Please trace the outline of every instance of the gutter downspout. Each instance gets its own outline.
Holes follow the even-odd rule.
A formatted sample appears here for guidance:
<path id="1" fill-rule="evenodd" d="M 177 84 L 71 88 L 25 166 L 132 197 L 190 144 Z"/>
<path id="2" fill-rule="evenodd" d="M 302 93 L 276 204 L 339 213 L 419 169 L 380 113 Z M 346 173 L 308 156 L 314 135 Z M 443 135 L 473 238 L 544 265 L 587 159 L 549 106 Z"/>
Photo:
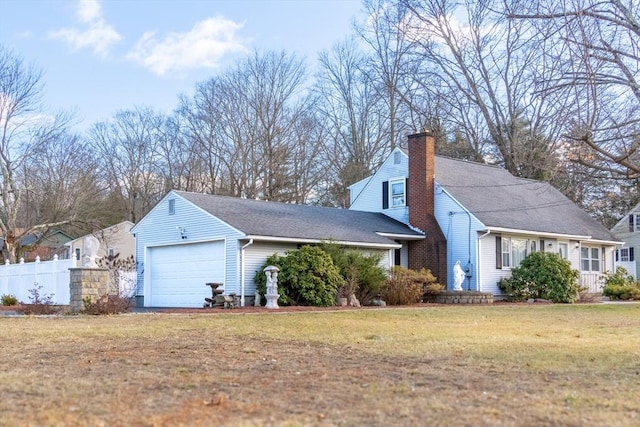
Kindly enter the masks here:
<path id="1" fill-rule="evenodd" d="M 476 283 L 477 291 L 482 292 L 481 287 L 481 278 L 482 280 L 481 273 L 482 269 L 480 260 L 481 258 L 481 240 L 488 235 L 491 234 L 491 231 L 487 231 L 483 234 L 477 237 L 476 263 L 475 269 L 476 267 Z"/>
<path id="2" fill-rule="evenodd" d="M 241 298 L 240 303 L 241 307 L 245 307 L 245 249 L 254 243 L 253 239 L 250 239 L 247 244 L 243 245 L 241 249 Z"/>

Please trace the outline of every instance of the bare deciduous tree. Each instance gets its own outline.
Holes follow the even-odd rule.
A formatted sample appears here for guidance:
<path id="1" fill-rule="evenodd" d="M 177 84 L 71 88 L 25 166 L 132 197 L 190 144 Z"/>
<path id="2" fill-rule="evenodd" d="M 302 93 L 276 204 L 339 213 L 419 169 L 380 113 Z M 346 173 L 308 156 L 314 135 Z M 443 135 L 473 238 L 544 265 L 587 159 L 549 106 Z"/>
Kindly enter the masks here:
<path id="1" fill-rule="evenodd" d="M 551 59 L 562 66 L 561 73 L 551 80 L 546 93 L 571 91 L 575 106 L 569 128 L 564 135 L 576 146 L 572 151 L 572 160 L 582 163 L 601 176 L 627 179 L 640 177 L 640 3 L 634 0 L 572 0 L 554 1 L 546 0 L 534 3 L 524 2 L 510 2 L 510 18 L 515 21 L 529 21 L 539 29 L 540 34 L 551 35 L 554 42 L 566 47 Z"/>
<path id="2" fill-rule="evenodd" d="M 438 81 L 432 88 L 424 87 L 429 91 L 436 91 L 447 114 L 443 119 L 449 129 L 463 131 L 476 150 L 484 150 L 479 155 L 500 161 L 513 175 L 537 178 L 544 177 L 545 173 L 555 169 L 555 145 L 563 123 L 559 116 L 568 101 L 559 94 L 541 96 L 540 84 L 546 81 L 541 74 L 553 72 L 554 64 L 539 54 L 538 45 L 541 41 L 534 38 L 526 23 L 506 20 L 504 10 L 499 1 L 399 0 L 413 16 L 415 24 L 406 35 L 420 45 L 418 53 L 436 67 L 427 71 L 430 75 L 425 81 Z M 486 150 L 487 140 L 496 150 Z"/>
<path id="3" fill-rule="evenodd" d="M 164 118 L 149 108 L 137 108 L 118 112 L 111 121 L 96 123 L 90 131 L 90 139 L 98 154 L 101 161 L 102 176 L 106 179 L 109 190 L 124 208 L 123 217 L 133 222 L 138 220 L 151 209 L 163 194 L 164 186 L 163 178 L 157 167 L 158 163 L 158 143 L 163 137 L 162 129 Z"/>
<path id="4" fill-rule="evenodd" d="M 375 86 L 368 69 L 369 59 L 359 48 L 355 40 L 346 40 L 335 45 L 330 52 L 322 52 L 319 56 L 320 67 L 315 88 L 319 99 L 318 112 L 330 132 L 324 152 L 330 167 L 330 174 L 335 180 L 331 187 L 332 196 L 326 202 L 343 207 L 348 206 L 348 197 L 347 186 L 366 177 L 379 166 L 390 151 L 388 124 L 388 114 L 379 90 Z"/>
<path id="5" fill-rule="evenodd" d="M 424 65 L 422 61 L 417 60 L 413 53 L 416 47 L 414 42 L 406 36 L 411 17 L 404 6 L 399 3 L 394 4 L 383 0 L 365 0 L 366 20 L 363 24 L 356 26 L 356 31 L 372 52 L 366 70 L 372 85 L 378 90 L 380 102 L 385 106 L 388 145 L 391 150 L 404 142 L 404 136 L 417 130 L 421 130 L 423 126 L 416 127 L 412 119 L 413 107 L 408 100 L 412 98 L 413 81 L 420 72 L 420 68 Z"/>
<path id="6" fill-rule="evenodd" d="M 208 174 L 207 189 L 211 193 L 290 202 L 305 202 L 312 196 L 311 188 L 317 180 L 317 168 L 319 153 L 317 128 L 319 124 L 310 112 L 311 100 L 305 96 L 303 89 L 306 76 L 304 62 L 293 55 L 273 52 L 261 53 L 256 51 L 249 57 L 239 62 L 231 69 L 199 85 L 192 100 L 184 99 L 179 111 L 187 139 L 199 149 Z"/>
<path id="7" fill-rule="evenodd" d="M 65 132 L 42 143 L 36 153 L 26 161 L 20 179 L 25 192 L 23 207 L 20 222 L 39 238 L 36 243 L 45 238 L 48 232 L 55 228 L 64 230 L 73 234 L 81 234 L 105 223 L 110 224 L 121 219 L 109 216 L 104 201 L 104 188 L 101 187 L 96 156 L 92 148 L 78 135 Z M 15 251 L 17 255 L 22 251 L 18 244 Z"/>
<path id="8" fill-rule="evenodd" d="M 37 224 L 21 222 L 20 212 L 24 209 L 24 199 L 29 184 L 20 179 L 19 173 L 24 170 L 28 161 L 38 154 L 42 145 L 59 137 L 68 124 L 70 119 L 68 115 L 60 113 L 54 115 L 46 114 L 42 108 L 41 97 L 43 87 L 41 72 L 33 66 L 26 65 L 22 59 L 14 53 L 0 45 L 0 229 L 3 235 L 2 256 L 13 263 L 16 259 L 16 248 L 21 237 L 27 234 L 33 234 L 56 224 Z"/>

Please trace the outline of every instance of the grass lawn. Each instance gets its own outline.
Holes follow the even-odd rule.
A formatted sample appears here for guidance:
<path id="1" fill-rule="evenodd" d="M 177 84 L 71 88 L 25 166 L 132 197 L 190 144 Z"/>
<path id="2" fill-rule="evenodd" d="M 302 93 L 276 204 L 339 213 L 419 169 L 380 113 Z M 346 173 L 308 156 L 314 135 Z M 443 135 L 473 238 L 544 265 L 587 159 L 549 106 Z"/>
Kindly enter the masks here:
<path id="1" fill-rule="evenodd" d="M 635 426 L 640 425 L 640 304 L 562 305 L 428 306 L 413 308 L 247 314 L 242 309 L 211 314 L 137 314 L 103 317 L 0 317 L 0 426 L 46 425 L 118 425 L 341 426 Z"/>

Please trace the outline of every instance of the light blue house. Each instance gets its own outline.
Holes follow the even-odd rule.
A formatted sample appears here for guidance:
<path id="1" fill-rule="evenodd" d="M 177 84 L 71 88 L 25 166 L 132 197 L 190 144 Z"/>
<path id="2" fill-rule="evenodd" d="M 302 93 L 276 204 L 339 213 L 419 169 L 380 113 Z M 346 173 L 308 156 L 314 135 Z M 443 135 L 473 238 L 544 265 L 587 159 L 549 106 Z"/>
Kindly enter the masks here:
<path id="1" fill-rule="evenodd" d="M 244 199 L 171 190 L 131 231 L 135 234 L 138 281 L 137 295 L 139 304 L 148 307 L 201 307 L 212 291 L 205 283 L 221 283 L 225 294 L 237 294 L 243 305 L 252 303 L 256 287 L 254 276 L 268 256 L 298 248 L 302 245 L 333 241 L 346 247 L 381 253 L 384 268 L 400 265 L 416 269 L 429 267 L 440 282 L 453 289 L 453 267 L 458 260 L 467 273 L 462 289 L 488 292 L 500 297 L 497 283 L 533 251 L 553 251 L 570 261 L 574 268 L 580 270 L 582 283 L 594 292 L 599 292 L 598 276 L 614 267 L 614 250 L 621 243 L 605 228 L 547 183 L 517 178 L 498 167 L 435 156 L 434 140 L 429 133 L 409 135 L 407 150 L 396 148 L 375 174 L 350 186 L 351 206 L 349 210 Z"/>
<path id="2" fill-rule="evenodd" d="M 612 234 L 619 240 L 624 241 L 624 245 L 616 250 L 615 257 L 616 266 L 624 267 L 628 273 L 637 279 L 640 277 L 640 259 L 636 256 L 640 251 L 640 204 L 637 204 L 611 229 Z"/>
<path id="3" fill-rule="evenodd" d="M 351 209 L 380 212 L 423 232 L 427 238 L 421 241 L 409 241 L 402 255 L 412 268 L 429 267 L 449 290 L 453 290 L 453 267 L 458 260 L 467 273 L 463 289 L 489 292 L 499 297 L 498 280 L 509 276 L 512 268 L 517 267 L 528 254 L 535 251 L 550 251 L 558 253 L 580 271 L 581 283 L 593 292 L 601 291 L 598 279 L 603 272 L 613 269 L 615 246 L 623 244 L 604 227 L 548 183 L 514 177 L 501 167 L 435 156 L 434 138 L 428 133 L 409 136 L 408 149 L 396 148 L 373 175 L 350 186 Z M 424 244 L 432 235 L 437 242 L 437 237 L 446 240 L 446 249 L 434 258 L 434 250 L 424 250 Z M 443 246 L 432 245 L 432 249 Z"/>

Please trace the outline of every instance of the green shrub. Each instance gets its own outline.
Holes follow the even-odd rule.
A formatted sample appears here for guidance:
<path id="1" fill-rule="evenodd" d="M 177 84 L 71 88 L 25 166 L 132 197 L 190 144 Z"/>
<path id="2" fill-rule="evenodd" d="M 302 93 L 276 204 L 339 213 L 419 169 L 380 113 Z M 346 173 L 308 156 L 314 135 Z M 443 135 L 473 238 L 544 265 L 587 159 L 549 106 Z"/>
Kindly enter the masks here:
<path id="1" fill-rule="evenodd" d="M 609 286 L 624 286 L 635 285 L 636 283 L 635 279 L 629 274 L 627 270 L 623 267 L 617 266 L 615 273 L 609 271 L 605 272 L 601 278 L 601 280 L 604 284 L 604 287 Z"/>
<path id="2" fill-rule="evenodd" d="M 617 267 L 615 273 L 606 272 L 603 277 L 604 286 L 603 289 L 603 295 L 615 300 L 640 300 L 640 282 L 636 281 L 633 276 L 629 275 L 627 270 L 622 267 Z"/>
<path id="3" fill-rule="evenodd" d="M 389 305 L 400 305 L 415 304 L 441 292 L 445 287 L 439 284 L 433 275 L 430 270 L 422 269 L 419 271 L 412 270 L 398 266 L 393 268 L 381 295 L 382 299 Z"/>
<path id="4" fill-rule="evenodd" d="M 33 288 L 28 291 L 30 295 L 29 297 L 30 303 L 22 306 L 18 310 L 24 314 L 43 315 L 57 314 L 61 309 L 53 303 L 53 294 L 40 294 L 43 286 L 35 283 Z"/>
<path id="5" fill-rule="evenodd" d="M 338 269 L 344 281 L 344 285 L 339 290 L 339 296 L 347 298 L 354 294 L 363 306 L 370 304 L 373 299 L 381 295 L 382 290 L 386 284 L 387 278 L 386 272 L 380 265 L 382 255 L 378 254 L 366 255 L 359 251 L 346 249 L 334 243 L 323 243 L 320 247 L 331 256 L 334 264 Z"/>
<path id="6" fill-rule="evenodd" d="M 278 304 L 285 305 L 330 306 L 335 305 L 337 292 L 344 282 L 330 256 L 320 248 L 306 245 L 298 250 L 289 251 L 282 257 L 275 254 L 269 257 L 260 270 L 256 273 L 255 280 L 258 285 L 257 290 L 263 298 L 266 292 L 266 278 L 263 272 L 264 267 L 271 265 L 279 267 L 280 271 L 278 275 Z"/>
<path id="7" fill-rule="evenodd" d="M 511 300 L 522 301 L 532 298 L 546 299 L 558 303 L 572 303 L 577 299 L 579 290 L 578 281 L 579 271 L 571 269 L 571 263 L 557 254 L 548 252 L 534 252 L 526 257 L 517 268 L 511 269 L 512 277 L 502 279 L 497 283 L 501 291 L 509 295 Z"/>
<path id="8" fill-rule="evenodd" d="M 109 295 L 105 294 L 94 302 L 91 297 L 87 297 L 83 298 L 83 309 L 80 311 L 84 314 L 93 315 L 109 315 L 129 312 L 134 307 L 135 303 L 134 298 L 120 295 Z"/>
<path id="9" fill-rule="evenodd" d="M 13 306 L 18 304 L 18 298 L 13 295 L 9 295 L 5 294 L 1 296 L 1 301 L 0 301 L 3 306 Z"/>

